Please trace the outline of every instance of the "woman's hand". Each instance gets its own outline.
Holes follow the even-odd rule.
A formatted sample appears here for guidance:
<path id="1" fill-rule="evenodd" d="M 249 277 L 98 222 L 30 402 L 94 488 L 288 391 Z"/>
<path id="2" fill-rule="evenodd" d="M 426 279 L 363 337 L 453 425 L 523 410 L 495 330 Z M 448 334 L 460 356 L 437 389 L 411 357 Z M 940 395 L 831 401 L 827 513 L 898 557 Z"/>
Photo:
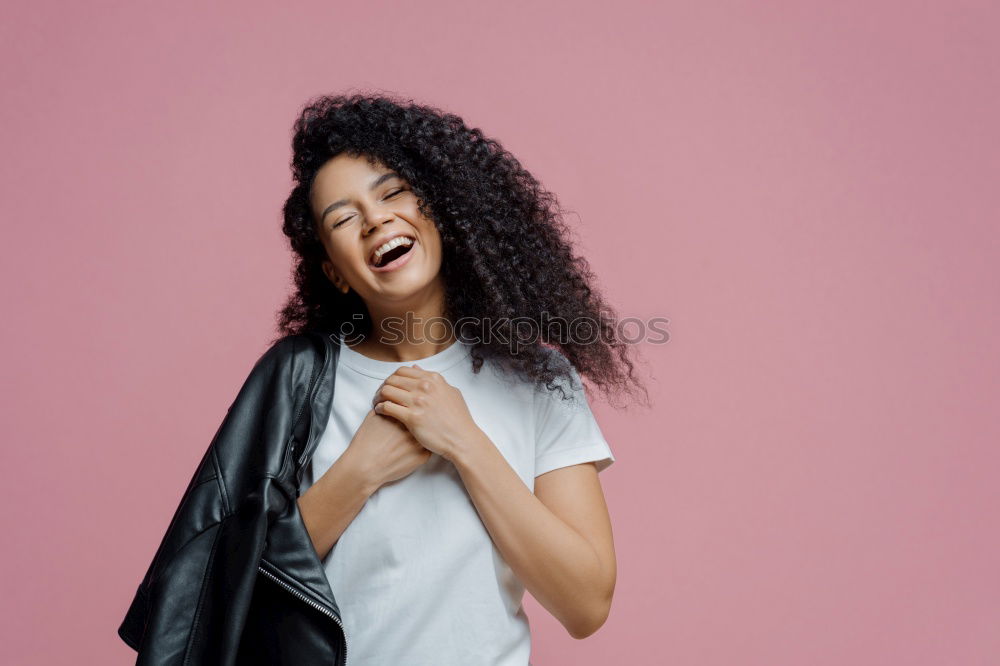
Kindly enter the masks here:
<path id="1" fill-rule="evenodd" d="M 356 470 L 366 486 L 373 493 L 385 484 L 405 477 L 429 459 L 433 453 L 420 445 L 404 425 L 395 419 L 379 414 L 370 409 L 342 457 L 350 461 L 350 469 Z"/>
<path id="2" fill-rule="evenodd" d="M 423 370 L 416 363 L 411 367 L 407 366 L 401 367 L 388 377 L 376 392 L 372 402 L 376 413 L 392 417 L 400 421 L 423 447 L 453 462 L 453 455 L 464 444 L 472 440 L 480 431 L 473 419 L 460 390 L 450 384 L 437 372 Z"/>

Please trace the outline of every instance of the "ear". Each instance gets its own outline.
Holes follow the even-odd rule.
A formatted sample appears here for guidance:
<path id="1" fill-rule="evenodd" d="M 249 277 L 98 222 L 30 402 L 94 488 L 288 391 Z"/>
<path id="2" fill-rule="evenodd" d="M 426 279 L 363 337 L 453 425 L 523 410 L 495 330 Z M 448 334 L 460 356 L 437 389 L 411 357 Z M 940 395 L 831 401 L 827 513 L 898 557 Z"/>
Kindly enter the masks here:
<path id="1" fill-rule="evenodd" d="M 325 260 L 322 265 L 323 272 L 339 291 L 346 294 L 350 288 L 345 279 L 338 273 L 330 260 Z"/>

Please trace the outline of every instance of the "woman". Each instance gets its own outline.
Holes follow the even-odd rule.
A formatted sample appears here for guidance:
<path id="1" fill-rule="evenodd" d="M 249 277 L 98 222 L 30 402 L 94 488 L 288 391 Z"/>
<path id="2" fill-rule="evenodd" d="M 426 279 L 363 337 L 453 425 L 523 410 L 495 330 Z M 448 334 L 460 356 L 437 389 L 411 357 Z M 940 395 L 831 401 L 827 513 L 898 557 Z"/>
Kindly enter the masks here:
<path id="1" fill-rule="evenodd" d="M 617 323 L 592 283 L 586 262 L 573 254 L 556 200 L 508 152 L 452 114 L 382 96 L 325 96 L 307 103 L 296 123 L 293 144 L 294 187 L 284 206 L 284 230 L 296 255 L 295 290 L 280 314 L 280 336 L 255 366 L 199 466 L 118 633 L 150 663 L 272 663 L 335 654 L 338 664 L 529 664 L 531 631 L 521 603 L 525 588 L 578 639 L 594 633 L 608 617 L 617 575 L 612 530 L 598 475 L 615 461 L 583 394 L 582 373 L 612 397 L 638 387 Z M 314 336 L 337 351 L 333 370 L 309 354 Z M 342 633 L 342 646 L 330 644 L 331 620 Z"/>
<path id="2" fill-rule="evenodd" d="M 598 475 L 614 461 L 578 383 L 581 370 L 606 390 L 625 384 L 632 367 L 614 324 L 598 314 L 610 310 L 597 296 L 584 260 L 573 255 L 553 197 L 507 152 L 457 117 L 424 106 L 359 95 L 321 98 L 306 106 L 295 126 L 293 167 L 297 184 L 285 206 L 285 232 L 298 255 L 297 292 L 281 314 L 284 335 L 317 328 L 344 332 L 329 426 L 302 478 L 301 513 L 340 606 L 354 664 L 527 664 L 530 647 L 529 625 L 520 602 L 525 587 L 578 639 L 594 633 L 608 617 L 616 576 L 612 531 Z M 594 330 L 565 330 L 567 322 L 592 322 Z"/>

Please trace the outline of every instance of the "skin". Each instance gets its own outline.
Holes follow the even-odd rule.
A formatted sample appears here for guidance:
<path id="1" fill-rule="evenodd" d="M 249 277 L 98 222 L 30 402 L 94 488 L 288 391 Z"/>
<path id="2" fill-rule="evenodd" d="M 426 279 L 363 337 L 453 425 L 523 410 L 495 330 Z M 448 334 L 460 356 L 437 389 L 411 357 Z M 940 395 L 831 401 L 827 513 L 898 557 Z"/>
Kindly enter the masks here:
<path id="1" fill-rule="evenodd" d="M 578 640 L 597 632 L 609 615 L 616 579 L 616 562 L 610 518 L 596 467 L 592 462 L 560 468 L 537 477 L 533 493 L 475 422 L 459 389 L 449 384 L 440 373 L 424 370 L 415 363 L 402 367 L 388 377 L 372 396 L 372 406 L 344 454 L 298 500 L 303 519 L 319 555 L 324 558 L 367 500 L 381 485 L 408 475 L 435 452 L 454 464 L 485 526 L 501 554 L 528 591 Z M 432 221 L 419 214 L 416 198 L 405 182 L 395 177 L 370 190 L 369 185 L 389 170 L 364 159 L 341 155 L 329 161 L 317 174 L 310 202 L 328 258 L 322 269 L 340 290 L 354 289 L 365 302 L 377 330 L 387 317 L 402 317 L 412 311 L 406 340 L 388 342 L 375 335 L 351 347 L 374 359 L 394 361 L 418 360 L 443 350 L 456 338 L 434 343 L 424 338 L 422 320 L 443 317 L 444 290 L 440 275 L 441 239 Z M 401 229 L 418 240 L 409 263 L 398 271 L 380 274 L 369 269 L 368 257 L 383 234 Z M 349 202 L 319 219 L 329 205 L 343 198 Z"/>
<path id="2" fill-rule="evenodd" d="M 370 185 L 390 170 L 359 158 L 339 154 L 323 166 L 316 175 L 310 197 L 318 232 L 328 256 L 322 267 L 329 280 L 343 293 L 352 288 L 365 302 L 373 323 L 374 334 L 352 348 L 377 360 L 405 361 L 423 358 L 443 350 L 456 339 L 442 317 L 445 290 L 440 271 L 442 256 L 441 239 L 434 222 L 420 213 L 417 198 L 406 182 L 397 176 L 386 180 L 371 191 Z M 370 269 L 368 258 L 383 236 L 402 232 L 416 239 L 408 264 L 399 270 L 381 274 Z M 344 200 L 348 203 L 328 212 L 319 220 L 331 204 Z M 387 339 L 393 330 L 405 332 L 400 339 Z M 390 328 L 387 324 L 388 318 L 398 318 Z"/>

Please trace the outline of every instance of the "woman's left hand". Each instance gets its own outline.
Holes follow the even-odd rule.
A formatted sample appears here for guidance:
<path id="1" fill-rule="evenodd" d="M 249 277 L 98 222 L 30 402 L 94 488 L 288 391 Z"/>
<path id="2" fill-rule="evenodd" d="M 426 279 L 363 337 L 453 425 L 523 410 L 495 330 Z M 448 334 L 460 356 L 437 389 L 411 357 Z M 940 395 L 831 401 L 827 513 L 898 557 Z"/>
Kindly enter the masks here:
<path id="1" fill-rule="evenodd" d="M 415 365 L 400 367 L 387 378 L 375 393 L 373 404 L 376 413 L 394 417 L 404 424 L 416 440 L 425 448 L 452 462 L 456 451 L 462 446 L 474 440 L 479 430 L 459 389 L 447 383 L 443 376 L 437 372 L 424 370 Z"/>

